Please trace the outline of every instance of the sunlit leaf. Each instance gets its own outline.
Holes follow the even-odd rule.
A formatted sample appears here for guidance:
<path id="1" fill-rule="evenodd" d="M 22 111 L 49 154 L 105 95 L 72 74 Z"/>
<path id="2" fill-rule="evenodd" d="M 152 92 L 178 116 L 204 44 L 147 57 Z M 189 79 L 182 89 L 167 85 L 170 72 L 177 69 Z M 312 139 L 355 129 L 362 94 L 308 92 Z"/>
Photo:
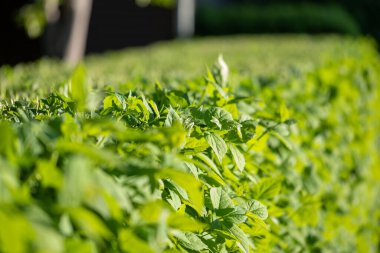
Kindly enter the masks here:
<path id="1" fill-rule="evenodd" d="M 240 171 L 243 171 L 245 167 L 245 159 L 243 154 L 234 144 L 230 143 L 229 142 L 228 147 L 233 157 L 235 164 Z"/>
<path id="2" fill-rule="evenodd" d="M 80 64 L 75 70 L 69 82 L 69 89 L 71 97 L 76 101 L 77 105 L 77 109 L 80 111 L 84 110 L 86 107 L 86 102 L 88 91 L 88 84 L 86 78 L 86 72 L 85 68 L 83 64 Z"/>
<path id="3" fill-rule="evenodd" d="M 268 212 L 266 206 L 263 205 L 263 204 L 256 200 L 250 200 L 248 204 L 248 210 L 259 217 L 259 218 L 263 220 L 267 219 L 268 215 Z"/>
<path id="4" fill-rule="evenodd" d="M 211 147 L 212 149 L 215 153 L 220 163 L 221 163 L 223 158 L 227 152 L 227 146 L 224 140 L 219 136 L 215 134 L 211 133 L 206 133 L 205 138 L 208 143 Z"/>

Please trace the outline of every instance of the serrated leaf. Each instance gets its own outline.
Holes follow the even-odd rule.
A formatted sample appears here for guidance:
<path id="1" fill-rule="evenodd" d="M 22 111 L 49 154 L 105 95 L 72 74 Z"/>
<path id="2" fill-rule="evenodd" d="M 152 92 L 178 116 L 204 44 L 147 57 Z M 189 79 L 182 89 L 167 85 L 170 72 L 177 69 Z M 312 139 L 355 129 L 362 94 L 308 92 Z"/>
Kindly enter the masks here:
<path id="1" fill-rule="evenodd" d="M 198 158 L 202 161 L 214 172 L 222 179 L 223 179 L 223 177 L 218 168 L 218 167 L 209 157 L 202 153 L 199 153 L 194 156 L 194 157 Z"/>
<path id="2" fill-rule="evenodd" d="M 219 136 L 215 134 L 211 133 L 206 133 L 205 136 L 205 138 L 208 143 L 209 144 L 216 155 L 220 163 L 222 163 L 222 160 L 225 155 L 227 152 L 227 146 L 224 140 Z"/>
<path id="3" fill-rule="evenodd" d="M 104 109 L 109 109 L 113 107 L 114 105 L 118 108 L 121 109 L 125 109 L 126 106 L 124 98 L 123 101 L 120 101 L 120 96 L 118 97 L 114 95 L 116 94 L 112 94 L 105 97 L 103 101 L 103 105 Z M 123 106 L 123 102 L 124 100 L 124 104 Z"/>
<path id="4" fill-rule="evenodd" d="M 221 195 L 222 189 L 220 188 L 211 188 L 210 191 L 210 198 L 212 205 L 212 206 L 214 209 L 218 209 L 220 204 Z"/>
<path id="5" fill-rule="evenodd" d="M 177 184 L 170 180 L 164 180 L 165 189 L 166 188 L 167 188 L 172 191 L 176 192 L 181 198 L 188 200 L 188 195 L 185 190 L 178 186 Z"/>
<path id="6" fill-rule="evenodd" d="M 121 94 L 117 92 L 115 92 L 114 95 L 117 100 L 121 105 L 123 110 L 125 110 L 127 105 L 125 97 Z"/>
<path id="7" fill-rule="evenodd" d="M 228 194 L 221 188 L 219 186 L 218 188 L 212 187 L 214 188 L 210 188 L 210 192 L 209 192 L 212 205 L 214 209 L 222 209 L 229 208 L 234 206 L 232 201 Z"/>
<path id="8" fill-rule="evenodd" d="M 235 208 L 231 208 L 221 209 L 217 210 L 216 213 L 218 216 L 222 216 L 223 220 L 235 224 L 239 224 L 245 222 L 247 219 L 246 212 L 243 208 L 239 207 L 233 207 Z"/>
<path id="9" fill-rule="evenodd" d="M 230 143 L 229 142 L 228 146 L 233 157 L 235 164 L 240 171 L 241 173 L 244 170 L 245 166 L 245 159 L 243 154 L 234 144 Z"/>
<path id="10" fill-rule="evenodd" d="M 222 108 L 218 107 L 211 107 L 205 111 L 204 117 L 205 123 L 206 124 L 211 127 L 221 130 L 230 130 L 234 128 L 238 125 L 238 123 L 234 121 L 232 115 L 227 111 Z"/>
<path id="11" fill-rule="evenodd" d="M 202 106 L 198 107 L 191 107 L 189 110 L 189 114 L 190 112 L 191 117 L 194 121 L 195 123 L 199 125 L 201 124 L 205 124 L 205 111 L 204 111 Z"/>
<path id="12" fill-rule="evenodd" d="M 149 105 L 149 104 L 145 97 L 143 93 L 141 93 L 141 99 L 145 107 L 149 112 L 151 114 L 153 114 L 153 111 Z"/>
<path id="13" fill-rule="evenodd" d="M 228 81 L 229 69 L 227 65 L 224 60 L 222 55 L 219 55 L 217 61 L 214 65 L 212 69 L 212 72 L 215 82 L 222 87 L 224 87 L 226 86 Z"/>
<path id="14" fill-rule="evenodd" d="M 157 105 L 153 100 L 149 100 L 149 102 L 148 102 L 150 106 L 151 106 L 153 110 L 156 115 L 156 118 L 160 118 L 160 113 L 158 109 Z"/>
<path id="15" fill-rule="evenodd" d="M 205 150 L 209 147 L 209 145 L 204 138 L 199 139 L 192 137 L 190 137 L 186 139 L 186 143 L 184 147 L 185 153 L 189 154 L 195 154 L 201 152 Z"/>
<path id="16" fill-rule="evenodd" d="M 233 224 L 229 222 L 224 222 L 223 225 L 224 230 L 228 231 L 229 233 L 233 235 L 237 242 L 236 242 L 238 246 L 243 252 L 248 253 L 250 252 L 251 244 L 252 246 L 251 242 L 246 234 L 235 224 Z"/>
<path id="17" fill-rule="evenodd" d="M 192 175 L 188 173 L 180 171 L 173 169 L 161 169 L 157 175 L 157 176 L 164 179 L 168 178 L 172 180 L 182 188 L 185 189 L 189 197 L 190 202 L 198 213 L 198 214 L 202 214 L 204 201 L 203 197 L 203 193 L 201 188 L 203 184 L 199 181 Z"/>
<path id="18" fill-rule="evenodd" d="M 199 174 L 198 169 L 194 164 L 188 162 L 184 162 L 185 165 L 194 176 L 198 179 Z"/>
<path id="19" fill-rule="evenodd" d="M 221 173 L 216 165 L 209 157 L 202 153 L 199 153 L 194 156 L 206 164 L 208 166 L 200 166 L 200 168 L 205 168 L 204 171 L 207 171 L 210 177 L 211 177 L 215 180 L 220 184 L 223 185 L 225 184 L 225 180 Z M 210 168 L 211 170 L 208 169 Z"/>
<path id="20" fill-rule="evenodd" d="M 268 212 L 266 206 L 259 202 L 260 201 L 254 200 L 250 200 L 248 204 L 248 210 L 259 217 L 259 218 L 263 220 L 267 219 L 268 215 Z"/>
<path id="21" fill-rule="evenodd" d="M 170 125 L 171 127 L 174 121 L 178 121 L 180 122 L 181 120 L 179 116 L 175 110 L 170 106 L 168 114 L 167 114 L 165 122 L 165 126 L 169 127 Z"/>
<path id="22" fill-rule="evenodd" d="M 255 121 L 251 120 L 246 120 L 241 123 L 241 128 L 240 128 L 242 140 L 244 142 L 246 142 L 253 138 L 255 136 L 257 123 Z"/>
<path id="23" fill-rule="evenodd" d="M 208 248 L 208 247 L 198 236 L 193 233 L 189 232 L 184 233 L 179 231 L 174 232 L 174 236 L 178 239 L 180 244 L 186 248 L 192 250 L 200 252 L 200 251 L 209 249 Z"/>

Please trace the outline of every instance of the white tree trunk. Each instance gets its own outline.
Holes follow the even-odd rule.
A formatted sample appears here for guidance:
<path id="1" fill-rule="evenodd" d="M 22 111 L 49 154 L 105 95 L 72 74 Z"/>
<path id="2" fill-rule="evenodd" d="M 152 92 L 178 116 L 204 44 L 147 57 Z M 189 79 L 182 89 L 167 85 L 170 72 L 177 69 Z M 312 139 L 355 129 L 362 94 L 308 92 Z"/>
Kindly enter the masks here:
<path id="1" fill-rule="evenodd" d="M 85 53 L 87 40 L 88 30 L 91 14 L 92 4 L 92 0 L 70 0 L 70 6 L 72 9 L 73 14 L 73 18 L 70 31 L 69 39 L 66 47 L 64 53 L 64 60 L 70 65 L 76 65 L 83 57 Z"/>
<path id="2" fill-rule="evenodd" d="M 178 37 L 182 38 L 186 38 L 191 37 L 194 35 L 195 20 L 195 9 L 196 5 L 195 0 L 178 0 L 177 3 L 177 13 L 176 32 Z"/>

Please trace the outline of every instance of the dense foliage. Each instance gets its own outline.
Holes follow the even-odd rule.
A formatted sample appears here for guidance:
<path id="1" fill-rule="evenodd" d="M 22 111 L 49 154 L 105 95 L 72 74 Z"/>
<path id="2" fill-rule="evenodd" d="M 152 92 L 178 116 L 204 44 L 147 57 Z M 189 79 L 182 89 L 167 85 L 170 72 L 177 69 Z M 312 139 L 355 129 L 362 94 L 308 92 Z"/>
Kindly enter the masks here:
<path id="1" fill-rule="evenodd" d="M 375 38 L 379 43 L 380 39 L 380 30 L 378 25 L 380 22 L 380 16 L 377 14 L 380 13 L 380 1 L 376 0 L 359 0 L 361 1 L 353 0 L 224 0 L 224 2 L 235 4 L 251 4 L 258 5 L 267 6 L 286 3 L 292 5 L 315 4 L 327 6 L 327 7 L 332 4 L 341 6 L 345 10 L 352 16 L 363 34 L 370 35 Z M 207 3 L 206 0 L 203 1 Z"/>
<path id="2" fill-rule="evenodd" d="M 380 193 L 379 124 L 380 117 L 377 108 L 379 103 L 380 63 L 377 53 L 370 41 L 338 38 L 310 38 L 268 37 L 230 38 L 224 42 L 211 40 L 165 44 L 135 52 L 118 53 L 90 59 L 72 72 L 63 66 L 50 61 L 0 70 L 1 93 L 0 110 L 0 252 L 299 252 L 379 252 Z M 202 59 L 217 58 L 213 51 L 224 51 L 230 70 L 221 56 L 208 70 Z M 274 54 L 259 51 L 274 47 Z M 180 69 L 197 73 L 185 75 Z M 160 81 L 153 80 L 161 70 Z M 198 69 L 203 69 L 203 77 L 198 76 Z"/>
<path id="3" fill-rule="evenodd" d="M 268 5 L 240 4 L 227 5 L 218 7 L 210 6 L 201 6 L 197 12 L 196 27 L 197 34 L 204 35 L 236 34 L 245 33 L 335 33 L 356 35 L 360 33 L 359 26 L 352 16 L 339 5 L 331 4 L 316 4 L 308 3 L 300 4 L 279 3 Z"/>

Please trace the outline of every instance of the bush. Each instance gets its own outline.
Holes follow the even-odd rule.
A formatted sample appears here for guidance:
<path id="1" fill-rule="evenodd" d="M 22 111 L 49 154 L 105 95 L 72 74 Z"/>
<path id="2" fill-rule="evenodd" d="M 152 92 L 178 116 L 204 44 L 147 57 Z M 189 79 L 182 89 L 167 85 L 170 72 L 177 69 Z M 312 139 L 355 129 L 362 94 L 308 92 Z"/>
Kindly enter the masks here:
<path id="1" fill-rule="evenodd" d="M 202 35 L 212 35 L 244 33 L 335 33 L 356 35 L 360 32 L 359 27 L 353 18 L 343 9 L 337 5 L 320 5 L 308 3 L 310 4 L 282 4 L 260 5 L 245 4 L 235 5 L 229 5 L 221 7 L 211 7 L 203 6 L 198 9 L 196 21 L 196 33 Z"/>
<path id="2" fill-rule="evenodd" d="M 118 53 L 87 60 L 87 71 L 82 64 L 64 82 L 51 80 L 65 78 L 65 67 L 46 61 L 37 66 L 30 65 L 1 69 L 0 134 L 0 252 L 268 252 L 378 252 L 380 209 L 379 136 L 380 119 L 376 109 L 379 102 L 380 63 L 375 49 L 369 41 L 338 38 L 276 37 L 246 38 L 163 44 L 138 52 Z M 238 65 L 230 71 L 221 57 L 202 78 L 180 78 L 145 84 L 158 69 L 177 70 L 168 63 L 177 58 L 180 67 L 196 70 L 201 59 L 224 47 L 229 48 L 230 60 Z M 258 76 L 251 64 L 265 64 L 264 57 L 281 63 Z M 276 55 L 252 55 L 256 47 L 260 50 L 276 47 Z M 294 55 L 303 55 L 301 63 L 288 65 Z M 99 79 L 100 68 L 108 75 L 108 83 Z M 116 82 L 125 76 L 126 71 L 133 82 Z M 312 57 L 320 54 L 325 55 L 319 60 Z M 128 66 L 124 63 L 128 58 L 133 59 Z M 280 76 L 285 66 L 288 74 Z M 282 41 L 285 46 L 279 47 L 278 41 Z M 294 42 L 294 49 L 286 52 Z"/>

